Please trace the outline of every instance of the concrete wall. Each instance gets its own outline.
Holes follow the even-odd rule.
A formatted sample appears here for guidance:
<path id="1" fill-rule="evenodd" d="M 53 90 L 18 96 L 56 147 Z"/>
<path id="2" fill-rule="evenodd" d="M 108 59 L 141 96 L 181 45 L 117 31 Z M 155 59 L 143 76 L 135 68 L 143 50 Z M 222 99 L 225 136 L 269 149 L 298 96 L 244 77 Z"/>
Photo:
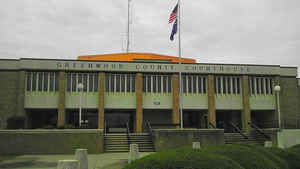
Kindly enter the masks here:
<path id="1" fill-rule="evenodd" d="M 224 130 L 222 129 L 186 129 L 182 130 L 176 129 L 155 129 L 154 132 L 154 138 L 155 150 L 158 152 L 167 150 L 181 147 L 186 146 L 192 147 L 192 142 L 200 142 L 200 143 L 202 147 L 211 145 L 215 145 L 224 144 Z"/>
<path id="2" fill-rule="evenodd" d="M 282 124 L 283 128 L 295 128 L 300 127 L 300 126 L 297 126 L 297 121 L 299 121 L 300 119 L 299 103 L 300 99 L 298 93 L 297 80 L 296 78 L 282 77 L 280 79 L 281 92 L 280 90 L 280 98 L 281 114 Z"/>
<path id="3" fill-rule="evenodd" d="M 285 129 L 281 130 L 281 131 L 277 133 L 277 137 L 278 147 L 283 148 L 288 148 L 295 145 L 300 144 L 300 129 Z"/>
<path id="4" fill-rule="evenodd" d="M 104 152 L 104 139 L 103 130 L 0 130 L 0 154 L 74 154 L 76 148 L 84 148 L 88 149 L 88 154 L 95 154 Z"/>
<path id="5" fill-rule="evenodd" d="M 7 121 L 9 118 L 16 117 L 25 117 L 24 108 L 19 106 L 24 106 L 24 102 L 23 104 L 20 103 L 22 98 L 19 98 L 19 92 L 20 85 L 19 85 L 22 78 L 20 78 L 20 72 L 18 71 L 0 71 L 0 78 L 1 80 L 0 87 L 0 129 L 8 128 L 7 127 Z M 24 86 L 24 82 L 22 82 L 23 87 Z"/>

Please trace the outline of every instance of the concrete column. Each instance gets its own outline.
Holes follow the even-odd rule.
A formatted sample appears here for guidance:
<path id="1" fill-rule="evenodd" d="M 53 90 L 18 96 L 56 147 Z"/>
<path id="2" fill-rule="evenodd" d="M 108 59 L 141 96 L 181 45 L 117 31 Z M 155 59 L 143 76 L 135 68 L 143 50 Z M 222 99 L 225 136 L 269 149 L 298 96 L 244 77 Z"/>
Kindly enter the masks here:
<path id="1" fill-rule="evenodd" d="M 65 125 L 65 86 L 66 86 L 65 82 L 66 80 L 65 76 L 65 72 L 59 72 L 59 95 L 58 112 L 57 126 L 59 127 Z"/>
<path id="2" fill-rule="evenodd" d="M 142 89 L 143 83 L 142 75 L 141 73 L 137 73 L 136 76 L 136 117 L 136 131 L 137 133 L 141 133 L 142 132 L 143 116 L 143 102 L 142 97 L 143 99 L 143 93 Z"/>
<path id="3" fill-rule="evenodd" d="M 138 159 L 139 157 L 139 151 L 138 144 L 130 144 L 130 150 L 129 154 L 128 163 L 130 163 Z"/>
<path id="4" fill-rule="evenodd" d="M 75 155 L 75 159 L 79 162 L 79 169 L 88 169 L 88 156 L 87 149 L 76 149 Z"/>
<path id="5" fill-rule="evenodd" d="M 242 92 L 243 108 L 241 117 L 242 123 L 242 127 L 244 132 L 250 132 L 250 125 L 249 127 L 248 122 L 251 122 L 251 113 L 249 99 L 249 77 L 245 75 L 242 78 Z"/>
<path id="6" fill-rule="evenodd" d="M 173 106 L 172 119 L 172 123 L 175 124 L 179 124 L 179 119 L 180 121 L 179 116 L 179 79 L 177 74 L 174 74 L 172 77 L 172 88 L 173 102 Z M 179 126 L 176 127 L 179 128 Z"/>
<path id="7" fill-rule="evenodd" d="M 216 126 L 216 113 L 215 102 L 215 98 L 214 81 L 214 76 L 212 75 L 208 75 L 208 122 L 209 122 L 215 126 Z"/>
<path id="8" fill-rule="evenodd" d="M 192 149 L 200 149 L 200 142 L 193 142 L 192 145 Z"/>
<path id="9" fill-rule="evenodd" d="M 76 160 L 59 160 L 58 162 L 57 169 L 79 169 L 79 162 Z"/>
<path id="10" fill-rule="evenodd" d="M 24 106 L 25 92 L 25 83 L 26 75 L 25 71 L 20 71 L 19 74 L 19 81 L 17 102 L 17 111 L 16 115 L 19 117 L 25 117 L 25 125 L 24 127 L 28 128 L 28 122 L 25 112 Z"/>
<path id="11" fill-rule="evenodd" d="M 104 129 L 104 93 L 105 77 L 105 73 L 102 72 L 98 74 L 98 129 Z"/>

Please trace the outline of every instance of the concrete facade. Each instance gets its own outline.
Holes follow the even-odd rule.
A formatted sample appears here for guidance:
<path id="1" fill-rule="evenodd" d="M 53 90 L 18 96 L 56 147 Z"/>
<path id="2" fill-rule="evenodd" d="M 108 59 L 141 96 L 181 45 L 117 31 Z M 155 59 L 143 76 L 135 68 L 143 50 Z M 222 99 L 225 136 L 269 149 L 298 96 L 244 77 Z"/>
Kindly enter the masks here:
<path id="1" fill-rule="evenodd" d="M 206 127 L 208 122 L 217 127 L 218 117 L 217 111 L 229 112 L 234 111 L 241 112 L 240 122 L 244 131 L 249 131 L 248 124 L 251 120 L 254 111 L 258 117 L 272 118 L 276 122 L 278 114 L 276 110 L 275 96 L 274 92 L 253 94 L 249 91 L 257 88 L 258 82 L 263 81 L 260 90 L 267 89 L 269 82 L 260 79 L 267 77 L 274 81 L 273 86 L 279 82 L 281 87 L 280 96 L 280 103 L 283 128 L 299 128 L 300 122 L 299 110 L 300 92 L 296 75 L 297 68 L 291 67 L 248 65 L 197 64 L 182 64 L 181 68 L 178 64 L 160 63 L 94 62 L 84 61 L 20 59 L 22 60 L 0 60 L 0 78 L 5 79 L 1 85 L 0 92 L 1 98 L 5 98 L 0 103 L 0 128 L 9 128 L 9 118 L 23 119 L 24 123 L 20 128 L 30 128 L 27 112 L 35 110 L 56 112 L 57 118 L 57 126 L 64 126 L 76 118 L 79 102 L 79 92 L 72 87 L 68 88 L 68 78 L 70 73 L 81 73 L 92 79 L 88 84 L 96 83 L 86 88 L 93 88 L 93 92 L 88 89 L 83 94 L 83 109 L 97 119 L 97 128 L 104 129 L 105 118 L 105 111 L 110 110 L 117 112 L 135 112 L 130 114 L 128 120 L 134 123 L 134 132 L 143 132 L 145 124 L 144 111 L 147 110 L 147 118 L 154 123 L 159 122 L 178 124 L 180 120 L 179 101 L 181 101 L 186 120 L 193 122 L 193 118 L 199 118 L 197 126 Z M 59 71 L 58 78 L 58 91 L 27 91 L 26 86 L 26 76 L 28 72 L 42 72 L 49 73 Z M 135 76 L 129 82 L 127 79 L 125 86 L 132 85 L 132 89 L 113 87 L 108 87 L 107 79 L 115 78 L 112 82 L 119 78 L 121 84 L 123 74 Z M 179 84 L 178 73 L 180 69 L 187 80 L 187 91 L 183 91 L 183 95 L 179 97 Z M 151 110 L 156 114 L 161 111 L 172 113 L 151 118 Z M 148 91 L 149 84 L 145 83 L 148 77 L 152 78 L 151 92 Z M 256 84 L 251 89 L 250 79 L 254 77 L 258 79 Z M 219 85 L 214 78 L 222 78 Z M 225 92 L 218 93 L 219 87 Z M 159 120 L 162 116 L 170 119 Z M 32 115 L 38 117 L 38 112 Z M 96 74 L 96 78 L 90 74 Z M 37 89 L 40 84 L 36 83 Z M 238 89 L 241 85 L 240 92 Z M 237 117 L 231 119 L 238 119 Z"/>

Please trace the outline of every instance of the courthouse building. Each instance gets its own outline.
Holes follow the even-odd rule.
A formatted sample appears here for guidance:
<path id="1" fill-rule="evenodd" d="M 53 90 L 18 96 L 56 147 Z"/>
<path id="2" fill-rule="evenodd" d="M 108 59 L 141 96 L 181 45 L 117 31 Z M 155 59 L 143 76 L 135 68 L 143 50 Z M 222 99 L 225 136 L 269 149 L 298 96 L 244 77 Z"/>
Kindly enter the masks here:
<path id="1" fill-rule="evenodd" d="M 183 111 L 183 128 L 208 128 L 213 126 L 227 129 L 227 124 L 231 122 L 245 131 L 249 130 L 248 122 L 252 122 L 262 128 L 277 128 L 279 120 L 278 106 L 280 107 L 280 119 L 282 128 L 298 128 L 300 119 L 300 90 L 297 77 L 297 67 L 283 67 L 279 65 L 252 65 L 230 64 L 207 64 L 197 63 L 192 59 L 183 59 L 181 65 L 177 64 L 179 58 L 153 54 L 135 53 L 123 54 L 100 55 L 90 56 L 81 56 L 76 60 L 44 59 L 20 59 L 16 60 L 0 59 L 0 128 L 5 129 L 25 128 L 29 129 L 59 127 L 79 127 L 79 109 L 82 108 L 82 118 L 84 126 L 88 128 L 121 128 L 128 122 L 132 132 L 145 132 L 147 122 L 158 128 L 173 127 L 180 123 L 180 104 Z M 279 93 L 280 104 L 277 105 L 274 85 L 278 85 L 282 88 Z M 182 94 L 180 97 L 179 82 L 179 71 L 182 72 Z"/>

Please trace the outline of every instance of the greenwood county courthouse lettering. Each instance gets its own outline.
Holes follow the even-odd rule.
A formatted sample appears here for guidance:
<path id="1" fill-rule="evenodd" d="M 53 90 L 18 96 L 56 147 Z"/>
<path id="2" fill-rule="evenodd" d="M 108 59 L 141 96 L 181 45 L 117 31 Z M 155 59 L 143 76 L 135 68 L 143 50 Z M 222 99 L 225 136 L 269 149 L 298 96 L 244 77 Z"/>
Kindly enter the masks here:
<path id="1" fill-rule="evenodd" d="M 166 124 L 174 124 L 173 128 L 180 123 L 180 104 L 183 110 L 183 128 L 208 128 L 212 125 L 230 132 L 226 124 L 233 123 L 245 131 L 249 130 L 248 122 L 252 122 L 262 128 L 277 128 L 279 120 L 278 106 L 280 107 L 282 128 L 300 128 L 300 90 L 296 67 L 282 67 L 278 65 L 245 65 L 186 63 L 180 65 L 176 63 L 142 62 L 119 62 L 97 61 L 65 60 L 25 59 L 14 60 L 2 59 L 0 63 L 0 76 L 1 80 L 0 95 L 0 128 L 5 129 L 25 128 L 29 129 L 65 127 L 79 127 L 79 109 L 81 109 L 81 116 L 82 122 L 86 128 L 121 128 L 128 122 L 131 132 L 142 132 L 146 130 L 146 123 L 150 122 L 160 128 L 171 127 Z M 278 93 L 273 88 L 278 84 L 282 89 Z M 179 72 L 183 72 L 181 82 L 179 84 Z M 179 86 L 181 83 L 182 93 L 181 97 Z M 277 93 L 279 98 L 279 105 L 277 105 Z"/>

